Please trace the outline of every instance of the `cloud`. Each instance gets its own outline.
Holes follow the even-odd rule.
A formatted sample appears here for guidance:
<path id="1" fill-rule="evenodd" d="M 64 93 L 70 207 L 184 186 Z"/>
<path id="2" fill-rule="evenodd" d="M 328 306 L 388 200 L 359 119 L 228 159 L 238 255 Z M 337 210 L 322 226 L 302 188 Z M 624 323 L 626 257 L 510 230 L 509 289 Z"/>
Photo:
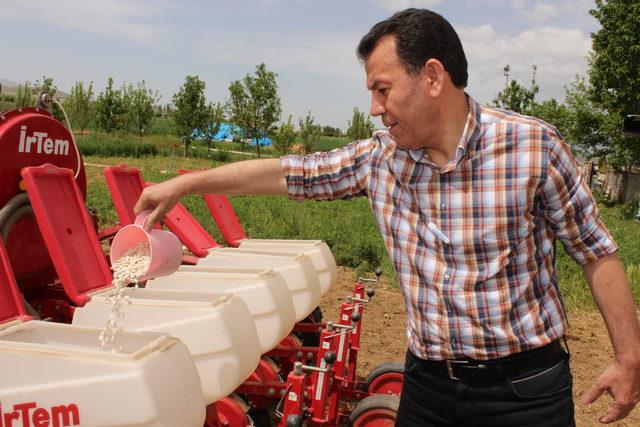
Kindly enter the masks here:
<path id="1" fill-rule="evenodd" d="M 243 37 L 239 33 L 229 36 L 224 33 L 220 34 L 202 34 L 193 38 L 198 41 L 196 48 L 203 60 L 214 63 L 228 63 L 252 67 L 261 62 L 266 62 L 271 70 L 304 73 L 357 80 L 364 86 L 363 72 L 355 53 L 355 48 L 361 36 L 359 33 L 342 33 L 338 34 L 330 33 L 281 33 L 261 33 L 258 44 L 254 38 Z"/>
<path id="2" fill-rule="evenodd" d="M 571 0 L 537 1 L 533 2 L 522 0 L 510 0 L 509 4 L 518 18 L 529 24 L 537 26 L 549 25 L 553 22 L 560 24 L 566 24 L 566 20 L 578 16 L 587 16 L 589 10 L 595 7 L 593 0 Z"/>
<path id="3" fill-rule="evenodd" d="M 129 39 L 141 44 L 153 46 L 161 46 L 163 37 L 163 28 L 151 22 L 159 16 L 178 9 L 179 7 L 165 0 L 157 1 L 131 0 L 85 0 L 81 1 L 67 0 L 47 1 L 25 0 L 18 2 L 4 2 L 0 20 L 17 20 L 24 21 L 37 25 L 46 24 L 85 32 Z"/>
<path id="4" fill-rule="evenodd" d="M 429 8 L 441 3 L 441 0 L 374 0 L 374 3 L 380 8 L 388 11 L 393 12 L 401 10 L 412 7 L 421 8 Z"/>
<path id="5" fill-rule="evenodd" d="M 475 27 L 460 27 L 459 32 L 469 62 L 470 92 L 484 101 L 490 101 L 504 85 L 502 70 L 507 63 L 511 65 L 511 77 L 528 86 L 532 76 L 531 66 L 538 65 L 537 82 L 540 87 L 540 99 L 552 97 L 562 99 L 564 95 L 564 86 L 570 83 L 576 74 L 585 74 L 587 67 L 587 57 L 591 44 L 590 37 L 579 30 L 550 27 L 531 28 L 513 36 L 499 33 L 489 24 Z"/>

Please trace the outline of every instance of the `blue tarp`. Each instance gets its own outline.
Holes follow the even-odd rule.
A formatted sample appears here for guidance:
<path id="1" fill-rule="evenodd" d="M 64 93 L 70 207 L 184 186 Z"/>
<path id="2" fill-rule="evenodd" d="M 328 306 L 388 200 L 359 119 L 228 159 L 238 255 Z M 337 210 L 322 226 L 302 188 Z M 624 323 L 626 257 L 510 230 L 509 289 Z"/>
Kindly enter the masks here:
<path id="1" fill-rule="evenodd" d="M 218 131 L 214 136 L 213 139 L 218 141 L 222 140 L 231 141 L 236 137 L 239 139 L 242 139 L 243 135 L 242 129 L 235 125 L 227 123 L 222 123 Z M 194 129 L 192 133 L 192 137 L 196 139 L 200 140 L 204 139 L 204 132 L 198 129 Z M 267 137 L 260 137 L 259 140 L 260 146 L 272 146 L 272 140 Z M 258 141 L 255 137 L 250 144 L 257 145 Z"/>

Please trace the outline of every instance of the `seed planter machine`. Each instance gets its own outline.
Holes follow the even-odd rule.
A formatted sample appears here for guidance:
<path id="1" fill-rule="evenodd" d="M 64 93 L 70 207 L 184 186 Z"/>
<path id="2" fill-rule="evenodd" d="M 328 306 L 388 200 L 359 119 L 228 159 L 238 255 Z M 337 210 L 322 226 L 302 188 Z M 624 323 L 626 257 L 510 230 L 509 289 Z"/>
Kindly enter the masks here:
<path id="1" fill-rule="evenodd" d="M 388 362 L 376 367 L 363 382 L 356 378 L 357 357 L 360 346 L 361 323 L 364 307 L 375 293 L 372 288 L 366 289 L 365 285 L 378 280 L 361 278 L 354 285 L 352 293 L 342 305 L 337 322 L 322 323 L 309 312 L 313 309 L 308 302 L 313 294 L 301 294 L 298 301 L 306 301 L 305 309 L 298 312 L 293 332 L 280 341 L 275 348 L 267 349 L 258 368 L 235 392 L 248 402 L 252 414 L 282 403 L 282 397 L 294 386 L 284 379 L 299 365 L 300 369 L 314 371 L 313 364 L 326 371 L 323 375 L 312 375 L 297 384 L 305 387 L 305 396 L 318 396 L 317 402 L 300 400 L 302 405 L 301 419 L 309 419 L 312 412 L 319 413 L 321 407 L 326 406 L 322 415 L 316 415 L 313 422 L 318 425 L 331 425 L 349 422 L 349 412 L 340 401 L 358 401 L 372 395 L 400 395 L 403 365 L 398 362 Z M 336 278 L 335 260 L 323 241 L 252 240 L 247 238 L 228 200 L 223 195 L 204 195 L 205 200 L 219 229 L 224 231 L 225 241 L 234 243 L 235 248 L 224 248 L 222 254 L 248 255 L 236 261 L 252 264 L 255 256 L 297 258 L 308 256 L 320 280 L 321 295 L 325 295 L 334 287 Z M 179 202 L 174 209 L 167 214 L 164 222 L 180 239 L 190 251 L 200 257 L 195 266 L 183 266 L 176 274 L 181 276 L 181 286 L 202 290 L 211 286 L 205 275 L 215 267 L 206 263 L 220 246 Z M 137 167 L 116 166 L 104 169 L 106 180 L 122 226 L 134 220 L 133 207 L 146 185 Z M 396 398 L 375 396 L 359 407 L 368 409 L 361 415 L 359 410 L 353 413 L 367 417 L 379 412 L 381 406 L 386 414 L 398 404 Z M 172 277 L 153 279 L 147 286 L 167 288 L 175 285 Z M 316 345 L 304 345 L 295 333 L 316 335 L 309 340 Z M 286 281 L 293 296 L 299 284 L 294 277 L 287 277 Z M 328 364 L 323 358 L 328 352 L 336 357 Z M 387 422 L 387 415 L 381 415 L 383 419 Z M 325 333 L 325 342 L 321 339 Z"/>
<path id="2" fill-rule="evenodd" d="M 86 170 L 71 134 L 47 110 L 46 102 L 38 108 L 25 108 L 0 114 L 0 232 L 0 371 L 0 378 L 9 378 L 0 389 L 0 425 L 63 425 L 244 426 L 253 424 L 248 413 L 258 417 L 257 424 L 300 425 L 392 425 L 402 382 L 402 366 L 396 363 L 381 364 L 364 382 L 355 377 L 363 312 L 374 291 L 364 289 L 368 279 L 358 281 L 335 322 L 322 322 L 314 309 L 336 282 L 336 264 L 328 247 L 320 241 L 248 240 L 227 200 L 222 196 L 204 196 L 207 204 L 230 247 L 220 247 L 180 203 L 167 216 L 165 224 L 196 257 L 185 257 L 184 264 L 175 274 L 147 281 L 145 288 L 127 288 L 122 328 L 112 352 L 99 351 L 97 337 L 108 316 L 113 292 L 111 272 L 100 241 L 111 237 L 122 226 L 133 222 L 132 207 L 145 185 L 137 169 L 124 167 L 106 168 L 105 175 L 121 225 L 98 232 L 97 219 L 86 207 Z M 293 332 L 312 334 L 304 345 Z"/>

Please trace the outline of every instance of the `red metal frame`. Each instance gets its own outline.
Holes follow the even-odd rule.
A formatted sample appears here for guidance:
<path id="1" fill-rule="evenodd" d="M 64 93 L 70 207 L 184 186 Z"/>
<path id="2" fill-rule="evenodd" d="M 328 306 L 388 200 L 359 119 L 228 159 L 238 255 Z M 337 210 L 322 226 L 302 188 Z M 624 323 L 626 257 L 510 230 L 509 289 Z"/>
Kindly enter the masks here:
<path id="1" fill-rule="evenodd" d="M 233 209 L 227 197 L 222 194 L 204 194 L 203 198 L 215 222 L 225 241 L 229 246 L 236 247 L 240 246 L 241 240 L 247 240 L 247 236 Z M 192 170 L 179 169 L 178 173 L 183 174 L 193 172 Z"/>

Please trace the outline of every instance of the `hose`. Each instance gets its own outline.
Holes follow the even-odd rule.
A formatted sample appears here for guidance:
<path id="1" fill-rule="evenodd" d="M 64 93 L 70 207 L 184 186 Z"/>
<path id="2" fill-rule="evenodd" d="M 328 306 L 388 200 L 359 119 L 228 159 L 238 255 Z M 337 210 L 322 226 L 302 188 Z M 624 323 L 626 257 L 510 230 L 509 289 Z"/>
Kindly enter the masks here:
<path id="1" fill-rule="evenodd" d="M 58 105 L 62 112 L 66 122 L 67 127 L 70 133 L 72 142 L 75 148 L 77 159 L 77 169 L 74 176 L 74 178 L 76 181 L 80 173 L 81 165 L 81 160 L 79 147 L 77 146 L 71 125 L 65 110 L 61 103 L 57 99 L 53 98 L 53 102 Z"/>
<path id="2" fill-rule="evenodd" d="M 29 198 L 27 193 L 22 192 L 10 199 L 0 210 L 0 230 L 3 240 L 6 242 L 11 227 L 19 218 L 13 218 L 16 213 L 23 207 L 27 206 L 31 209 Z M 21 210 L 20 217 L 24 216 L 25 212 Z"/>
<path id="3" fill-rule="evenodd" d="M 22 218 L 28 215 L 33 215 L 33 210 L 30 204 L 21 206 L 13 212 L 13 214 L 9 217 L 4 225 L 0 230 L 4 242 L 7 242 L 11 229 L 16 222 Z"/>

